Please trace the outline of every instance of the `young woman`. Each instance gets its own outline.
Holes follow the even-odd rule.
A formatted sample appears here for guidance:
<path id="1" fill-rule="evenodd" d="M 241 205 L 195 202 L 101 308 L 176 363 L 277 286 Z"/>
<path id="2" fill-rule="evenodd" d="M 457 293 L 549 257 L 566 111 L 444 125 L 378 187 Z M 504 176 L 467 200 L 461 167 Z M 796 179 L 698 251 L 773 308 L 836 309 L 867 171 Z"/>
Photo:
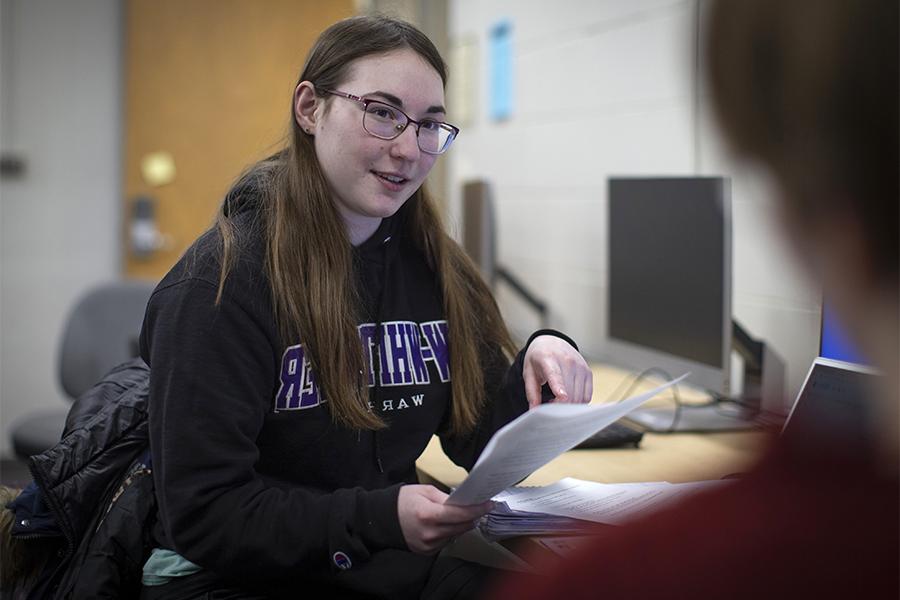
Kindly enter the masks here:
<path id="1" fill-rule="evenodd" d="M 591 372 L 569 339 L 557 332 L 538 331 L 510 365 L 515 349 L 489 290 L 460 248 L 446 234 L 423 182 L 440 154 L 448 149 L 459 130 L 445 121 L 445 65 L 431 42 L 408 23 L 381 17 L 356 17 L 337 23 L 323 33 L 311 51 L 293 95 L 290 140 L 285 150 L 253 166 L 227 195 L 215 227 L 200 238 L 158 286 L 149 303 L 141 339 L 142 355 L 151 367 L 150 438 L 159 517 L 154 533 L 156 549 L 144 569 L 145 598 L 178 598 L 216 589 L 222 595 L 320 593 L 398 598 L 464 593 L 470 567 L 432 556 L 451 539 L 469 529 L 491 506 L 450 506 L 437 488 L 416 484 L 415 461 L 435 433 L 454 462 L 469 469 L 494 431 L 540 401 L 543 383 L 557 402 L 588 402 L 591 395 Z"/>
<path id="2" fill-rule="evenodd" d="M 764 168 L 777 186 L 779 211 L 785 235 L 834 305 L 858 348 L 881 371 L 880 386 L 866 399 L 870 420 L 861 428 L 848 421 L 838 436 L 832 427 L 810 428 L 802 439 L 781 439 L 756 468 L 731 488 L 698 497 L 668 511 L 642 519 L 590 545 L 542 581 L 514 581 L 495 597 L 527 600 L 546 598 L 593 598 L 897 598 L 900 594 L 898 495 L 898 413 L 900 406 L 900 295 L 898 255 L 898 3 L 875 0 L 717 0 L 709 4 L 706 47 L 712 100 L 727 138 L 738 154 Z"/>

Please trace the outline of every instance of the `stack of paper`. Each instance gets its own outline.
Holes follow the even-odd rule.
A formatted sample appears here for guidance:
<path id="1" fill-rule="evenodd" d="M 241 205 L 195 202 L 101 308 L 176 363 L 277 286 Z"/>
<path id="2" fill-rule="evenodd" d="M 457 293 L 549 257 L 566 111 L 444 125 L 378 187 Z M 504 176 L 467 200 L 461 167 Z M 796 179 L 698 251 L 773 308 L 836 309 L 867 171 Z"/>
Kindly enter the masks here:
<path id="1" fill-rule="evenodd" d="M 486 539 L 493 541 L 520 536 L 567 535 L 583 534 L 585 530 L 597 525 L 588 521 L 544 513 L 511 510 L 505 503 L 498 503 L 494 510 L 483 517 L 479 523 L 479 529 Z"/>
<path id="2" fill-rule="evenodd" d="M 497 431 L 487 444 L 467 477 L 448 497 L 447 503 L 459 505 L 477 504 L 490 499 L 510 486 L 517 483 L 565 451 L 572 448 L 595 432 L 604 428 L 663 391 L 687 377 L 686 375 L 647 392 L 615 404 L 597 405 L 559 404 L 555 403 L 542 405 L 526 412 Z"/>
<path id="3" fill-rule="evenodd" d="M 615 526 L 693 493 L 724 482 L 703 482 L 673 485 L 666 482 L 619 484 L 603 484 L 568 478 L 549 486 L 509 488 L 557 456 L 685 378 L 686 374 L 681 377 L 647 392 L 615 404 L 599 405 L 545 404 L 530 410 L 497 431 L 485 447 L 466 479 L 448 496 L 447 503 L 461 505 L 477 504 L 493 498 L 498 506 L 482 520 L 481 530 L 487 537 L 495 539 L 513 536 L 570 533 L 580 533 L 589 524 L 598 523 Z"/>
<path id="4" fill-rule="evenodd" d="M 515 536 L 583 533 L 584 529 L 595 524 L 618 525 L 650 513 L 692 494 L 729 484 L 729 481 L 711 481 L 676 484 L 665 482 L 614 484 L 605 484 L 566 478 L 549 486 L 511 488 L 494 497 L 498 506 L 481 521 L 479 527 L 487 539 L 502 539 Z"/>

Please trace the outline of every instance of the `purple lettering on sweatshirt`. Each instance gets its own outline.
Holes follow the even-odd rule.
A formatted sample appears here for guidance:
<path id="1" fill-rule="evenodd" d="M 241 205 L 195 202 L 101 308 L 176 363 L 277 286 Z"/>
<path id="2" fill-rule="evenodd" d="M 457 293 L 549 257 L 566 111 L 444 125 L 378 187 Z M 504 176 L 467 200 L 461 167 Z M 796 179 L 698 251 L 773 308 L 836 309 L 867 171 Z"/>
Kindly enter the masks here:
<path id="1" fill-rule="evenodd" d="M 276 395 L 275 410 L 296 410 L 310 408 L 318 405 L 322 402 L 321 395 L 309 362 L 306 357 L 301 343 L 286 349 L 283 355 L 280 377 L 281 384 Z"/>
<path id="2" fill-rule="evenodd" d="M 432 360 L 437 368 L 442 382 L 450 381 L 449 362 L 448 335 L 448 325 L 446 320 L 423 323 L 420 326 L 424 341 L 421 353 L 424 360 Z"/>
<path id="3" fill-rule="evenodd" d="M 373 387 L 375 382 L 374 365 L 375 359 L 373 349 L 375 345 L 375 325 L 371 323 L 367 323 L 358 326 L 359 334 L 363 347 L 364 358 L 368 367 L 367 384 L 368 387 Z"/>
<path id="4" fill-rule="evenodd" d="M 383 324 L 382 344 L 383 356 L 381 378 L 382 386 L 392 386 L 409 385 L 414 383 L 410 342 L 412 337 L 409 330 L 410 324 L 415 328 L 415 323 L 403 322 L 391 322 Z"/>
<path id="5" fill-rule="evenodd" d="M 367 366 L 367 387 L 375 385 L 375 360 L 381 360 L 380 385 L 387 386 L 423 385 L 431 382 L 426 361 L 433 361 L 442 382 L 450 381 L 447 321 L 443 320 L 419 324 L 409 321 L 383 322 L 380 343 L 376 349 L 376 329 L 374 324 L 368 323 L 357 326 Z M 280 375 L 280 386 L 275 398 L 275 411 L 298 410 L 317 406 L 324 401 L 301 343 L 287 348 L 283 354 Z"/>

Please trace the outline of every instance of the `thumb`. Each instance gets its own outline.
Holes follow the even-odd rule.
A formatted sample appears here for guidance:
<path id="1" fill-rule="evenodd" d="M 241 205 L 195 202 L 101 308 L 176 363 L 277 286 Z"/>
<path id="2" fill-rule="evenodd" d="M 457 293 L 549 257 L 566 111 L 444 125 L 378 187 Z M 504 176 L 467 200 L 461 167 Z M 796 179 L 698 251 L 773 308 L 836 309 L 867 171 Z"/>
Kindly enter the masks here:
<path id="1" fill-rule="evenodd" d="M 422 485 L 421 495 L 430 501 L 439 504 L 443 504 L 449 495 L 431 485 Z"/>

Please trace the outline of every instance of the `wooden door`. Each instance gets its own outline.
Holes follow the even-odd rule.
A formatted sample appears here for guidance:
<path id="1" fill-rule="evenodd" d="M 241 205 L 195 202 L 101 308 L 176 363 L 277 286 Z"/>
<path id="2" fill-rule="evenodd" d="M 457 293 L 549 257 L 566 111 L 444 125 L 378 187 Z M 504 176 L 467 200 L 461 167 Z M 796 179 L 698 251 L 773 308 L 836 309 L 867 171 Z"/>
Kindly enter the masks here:
<path id="1" fill-rule="evenodd" d="M 354 13 L 354 0 L 129 0 L 127 4 L 125 50 L 125 129 L 123 262 L 126 276 L 157 279 L 164 275 L 188 246 L 211 222 L 226 190 L 246 166 L 281 147 L 290 119 L 292 90 L 309 48 L 323 28 Z M 152 224 L 161 235 L 162 246 L 151 252 L 135 253 L 130 237 L 137 198 L 144 207 L 152 206 Z M 175 176 L 170 183 L 150 185 L 142 174 L 141 163 L 150 155 L 172 158 Z"/>

